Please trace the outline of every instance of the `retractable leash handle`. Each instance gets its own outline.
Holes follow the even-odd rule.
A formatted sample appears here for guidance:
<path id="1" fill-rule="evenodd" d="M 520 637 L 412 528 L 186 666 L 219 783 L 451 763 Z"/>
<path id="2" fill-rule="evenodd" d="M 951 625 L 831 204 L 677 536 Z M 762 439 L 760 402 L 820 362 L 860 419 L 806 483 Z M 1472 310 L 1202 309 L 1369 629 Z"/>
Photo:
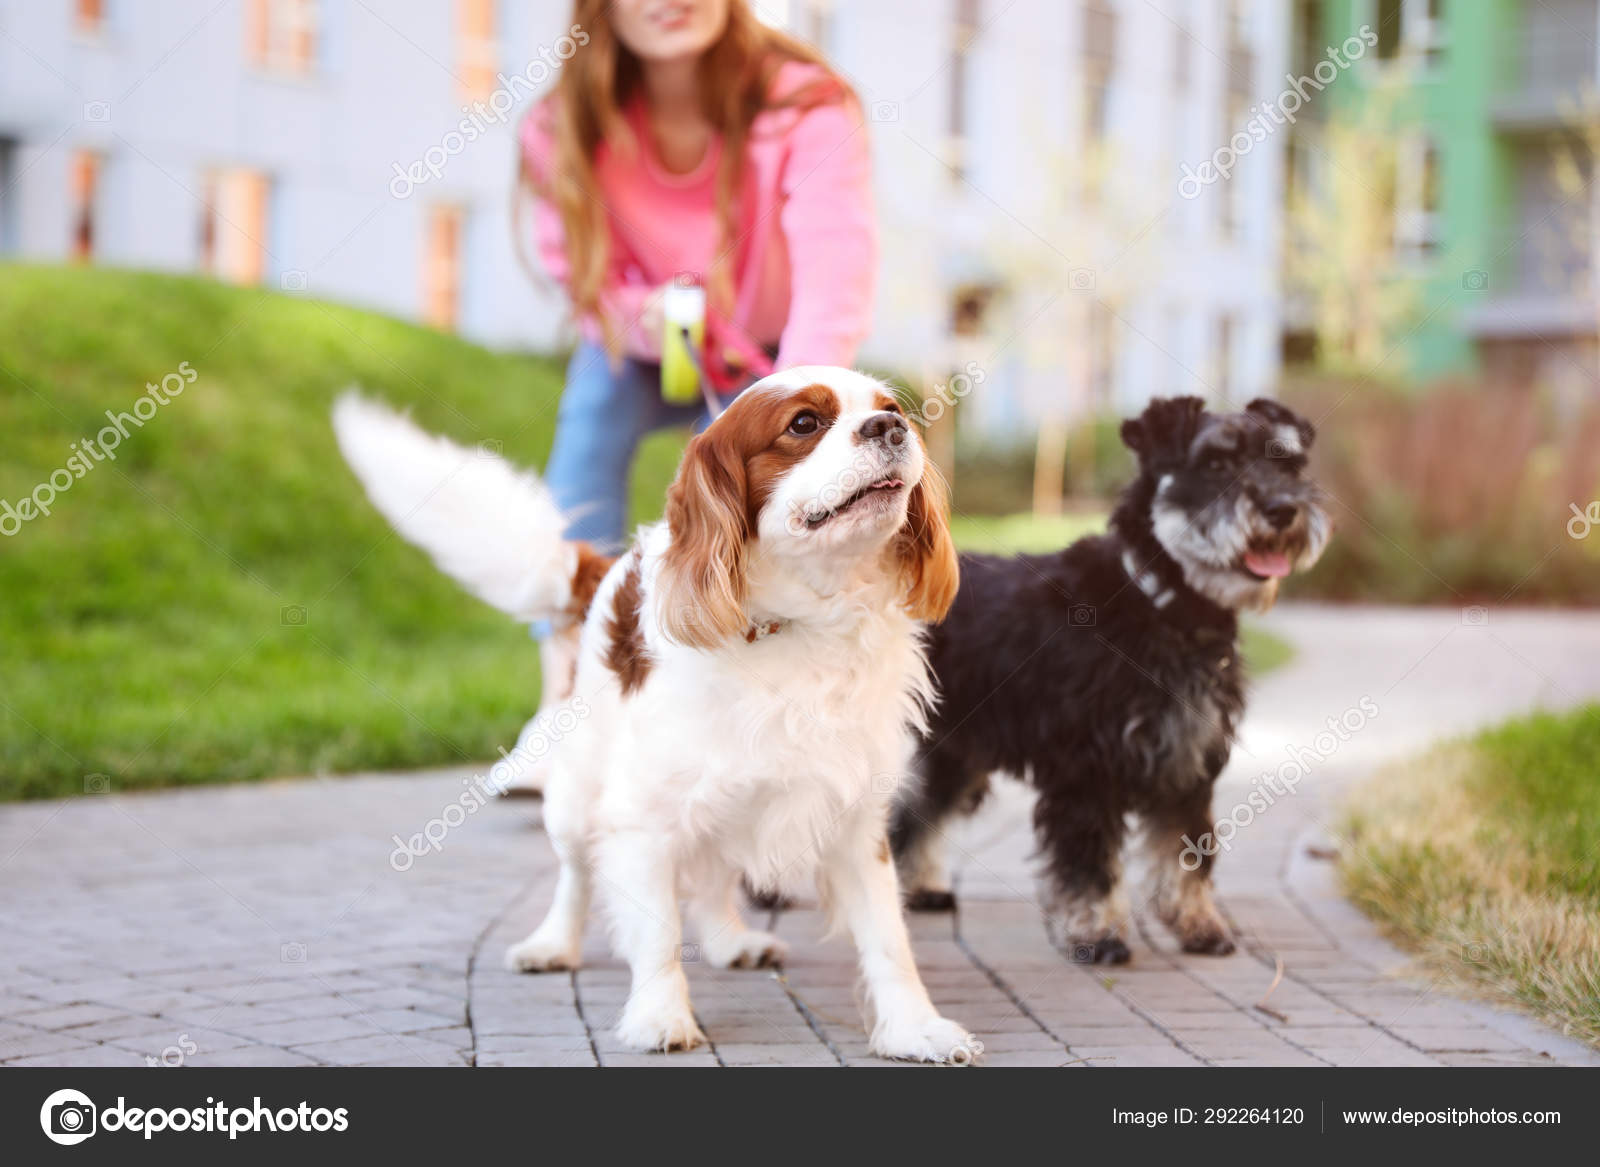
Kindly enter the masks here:
<path id="1" fill-rule="evenodd" d="M 663 298 L 663 329 L 661 375 L 661 391 L 664 400 L 676 404 L 689 404 L 699 397 L 703 399 L 713 421 L 723 410 L 701 360 L 706 331 L 706 304 L 704 288 L 700 285 L 675 283 L 666 289 Z"/>

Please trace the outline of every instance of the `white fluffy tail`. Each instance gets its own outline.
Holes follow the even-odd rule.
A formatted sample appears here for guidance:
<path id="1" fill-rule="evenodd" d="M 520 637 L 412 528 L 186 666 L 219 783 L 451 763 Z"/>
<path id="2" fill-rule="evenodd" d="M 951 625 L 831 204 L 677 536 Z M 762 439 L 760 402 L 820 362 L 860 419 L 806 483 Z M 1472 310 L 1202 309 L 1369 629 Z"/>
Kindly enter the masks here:
<path id="1" fill-rule="evenodd" d="M 341 396 L 333 409 L 333 425 L 341 451 L 364 486 L 372 503 L 406 539 L 429 553 L 436 565 L 478 598 L 520 620 L 550 619 L 573 611 L 574 583 L 580 560 L 580 545 L 564 539 L 566 520 L 539 478 L 484 450 L 464 448 L 447 439 L 425 433 L 409 419 L 352 391 Z"/>

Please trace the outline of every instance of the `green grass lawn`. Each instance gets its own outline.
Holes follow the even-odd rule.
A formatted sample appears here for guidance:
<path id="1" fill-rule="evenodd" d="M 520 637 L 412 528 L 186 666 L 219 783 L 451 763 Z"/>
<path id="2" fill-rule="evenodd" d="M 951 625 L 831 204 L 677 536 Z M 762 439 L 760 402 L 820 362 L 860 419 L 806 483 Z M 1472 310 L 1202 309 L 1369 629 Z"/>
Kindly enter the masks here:
<path id="1" fill-rule="evenodd" d="M 0 543 L 0 800 L 75 794 L 107 783 L 115 789 L 482 760 L 508 742 L 537 699 L 537 657 L 521 631 L 459 591 L 374 513 L 338 455 L 327 420 L 332 398 L 350 384 L 412 410 L 422 425 L 469 443 L 495 441 L 519 464 L 543 465 L 550 445 L 561 370 L 552 360 L 495 354 L 455 338 L 347 307 L 194 279 L 99 269 L 0 265 L 0 499 L 15 503 L 75 456 L 72 443 L 95 434 L 181 364 L 196 374 L 188 386 L 56 498 L 50 515 L 33 518 Z M 998 551 L 1059 548 L 1100 520 L 961 519 L 956 524 L 963 547 Z M 678 430 L 647 441 L 631 486 L 636 521 L 656 517 L 686 436 Z M 1250 632 L 1246 652 L 1259 665 L 1287 648 Z"/>
<path id="2" fill-rule="evenodd" d="M 57 499 L 52 510 L 0 544 L 0 799 L 82 793 L 86 775 L 104 774 L 117 789 L 490 758 L 529 714 L 537 692 L 536 654 L 505 618 L 466 597 L 419 553 L 392 536 L 340 460 L 327 420 L 331 399 L 352 383 L 413 410 L 422 425 L 468 442 L 497 441 L 520 463 L 544 463 L 561 379 L 550 361 L 497 355 L 457 339 L 376 315 L 299 298 L 151 274 L 0 265 L 0 498 L 14 502 L 69 459 L 71 443 L 106 426 L 105 410 L 127 411 L 153 382 L 187 362 L 198 378 Z M 681 436 L 662 435 L 643 454 L 635 484 L 642 514 L 655 510 L 676 463 Z"/>
<path id="3" fill-rule="evenodd" d="M 1520 1005 L 1600 1047 L 1600 704 L 1565 715 L 1541 715 L 1513 722 L 1379 776 L 1361 791 L 1348 816 L 1350 838 L 1342 866 L 1347 891 L 1357 903 L 1447 980 Z"/>

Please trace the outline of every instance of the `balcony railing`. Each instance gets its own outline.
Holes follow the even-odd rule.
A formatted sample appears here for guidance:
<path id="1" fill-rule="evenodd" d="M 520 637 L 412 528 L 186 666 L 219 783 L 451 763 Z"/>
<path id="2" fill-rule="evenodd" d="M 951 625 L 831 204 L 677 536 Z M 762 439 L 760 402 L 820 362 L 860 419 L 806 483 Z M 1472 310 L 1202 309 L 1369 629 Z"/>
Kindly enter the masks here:
<path id="1" fill-rule="evenodd" d="M 1499 83 L 1495 106 L 1496 118 L 1503 128 L 1537 130 L 1554 126 L 1571 119 L 1579 103 L 1600 91 L 1600 73 L 1597 69 L 1596 35 L 1600 30 L 1600 0 L 1541 0 L 1521 5 L 1515 34 L 1505 40 L 1496 72 Z"/>

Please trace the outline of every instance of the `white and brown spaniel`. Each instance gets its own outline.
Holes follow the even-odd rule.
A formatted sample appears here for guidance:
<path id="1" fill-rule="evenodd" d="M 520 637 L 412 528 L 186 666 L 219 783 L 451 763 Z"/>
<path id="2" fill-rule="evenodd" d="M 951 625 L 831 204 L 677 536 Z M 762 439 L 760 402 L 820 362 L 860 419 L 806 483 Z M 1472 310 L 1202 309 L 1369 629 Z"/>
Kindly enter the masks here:
<path id="1" fill-rule="evenodd" d="M 933 697 L 920 622 L 941 619 L 954 598 L 958 578 L 943 486 L 891 394 L 875 379 L 839 368 L 801 366 L 755 383 L 690 444 L 669 495 L 666 521 L 640 529 L 634 547 L 609 566 L 589 548 L 562 540 L 564 521 L 537 480 L 492 457 L 430 437 L 382 407 L 348 396 L 334 411 L 341 446 L 380 511 L 473 593 L 520 619 L 574 619 L 583 622 L 573 688 L 590 712 L 556 748 L 545 790 L 545 823 L 562 867 L 544 923 L 506 955 L 511 967 L 531 972 L 577 967 L 592 892 L 603 899 L 615 949 L 630 965 L 633 983 L 617 1032 L 630 1048 L 687 1049 L 702 1042 L 681 963 L 680 894 L 704 959 L 731 968 L 782 962 L 784 944 L 743 924 L 736 903 L 741 874 L 758 888 L 780 888 L 811 875 L 834 922 L 850 931 L 859 950 L 872 1049 L 890 1058 L 966 1061 L 972 1050 L 966 1029 L 938 1014 L 915 969 L 886 835 L 887 817 Z"/>

